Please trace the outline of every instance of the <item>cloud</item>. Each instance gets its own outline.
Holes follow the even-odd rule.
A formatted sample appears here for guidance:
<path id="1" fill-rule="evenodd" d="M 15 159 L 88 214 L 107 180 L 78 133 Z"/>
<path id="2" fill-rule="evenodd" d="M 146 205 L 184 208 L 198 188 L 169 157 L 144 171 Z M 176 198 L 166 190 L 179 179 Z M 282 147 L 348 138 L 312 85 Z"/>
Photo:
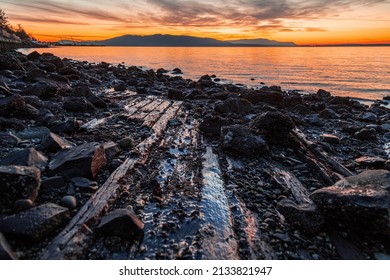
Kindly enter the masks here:
<path id="1" fill-rule="evenodd" d="M 321 28 L 312 27 L 308 27 L 304 29 L 306 32 L 327 32 L 328 30 Z"/>

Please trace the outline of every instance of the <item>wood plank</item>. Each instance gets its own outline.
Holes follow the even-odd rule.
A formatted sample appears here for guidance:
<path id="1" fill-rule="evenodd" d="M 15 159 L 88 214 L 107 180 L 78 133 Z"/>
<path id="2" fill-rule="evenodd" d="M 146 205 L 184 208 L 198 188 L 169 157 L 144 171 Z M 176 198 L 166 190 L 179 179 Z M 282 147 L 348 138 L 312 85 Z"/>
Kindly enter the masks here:
<path id="1" fill-rule="evenodd" d="M 142 120 L 154 110 L 163 102 L 161 99 L 158 99 L 148 104 L 140 109 L 136 112 L 129 116 L 129 119 L 135 119 Z"/>
<path id="2" fill-rule="evenodd" d="M 138 111 L 138 110 L 151 103 L 155 99 L 149 98 L 147 98 L 143 100 L 138 102 L 132 102 L 131 104 L 127 105 L 126 105 L 124 109 L 127 114 L 128 115 L 130 116 L 131 115 Z"/>
<path id="3" fill-rule="evenodd" d="M 144 118 L 144 121 L 143 126 L 152 127 L 157 121 L 160 117 L 170 105 L 172 103 L 169 101 L 164 101 L 153 111 Z"/>

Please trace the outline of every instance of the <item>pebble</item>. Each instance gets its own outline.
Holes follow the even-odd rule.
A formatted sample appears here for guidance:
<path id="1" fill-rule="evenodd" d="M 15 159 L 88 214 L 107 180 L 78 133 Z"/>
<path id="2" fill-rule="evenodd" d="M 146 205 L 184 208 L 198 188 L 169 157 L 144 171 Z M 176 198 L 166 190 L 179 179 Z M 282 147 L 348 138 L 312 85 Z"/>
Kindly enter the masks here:
<path id="1" fill-rule="evenodd" d="M 15 200 L 14 207 L 14 212 L 18 213 L 29 209 L 33 207 L 33 202 L 29 199 L 20 199 L 16 201 Z"/>
<path id="2" fill-rule="evenodd" d="M 118 143 L 121 149 L 127 150 L 133 148 L 134 146 L 134 141 L 133 139 L 129 137 L 124 137 L 126 138 L 121 139 Z"/>
<path id="3" fill-rule="evenodd" d="M 73 196 L 68 195 L 61 198 L 60 205 L 67 208 L 71 210 L 76 208 L 77 206 L 77 201 L 75 197 Z"/>

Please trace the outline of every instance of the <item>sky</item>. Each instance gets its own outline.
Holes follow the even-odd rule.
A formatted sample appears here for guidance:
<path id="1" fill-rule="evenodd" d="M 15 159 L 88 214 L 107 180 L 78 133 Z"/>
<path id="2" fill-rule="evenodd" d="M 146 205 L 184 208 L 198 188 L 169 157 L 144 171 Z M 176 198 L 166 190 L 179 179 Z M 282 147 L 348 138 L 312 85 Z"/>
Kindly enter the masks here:
<path id="1" fill-rule="evenodd" d="M 6 14 L 11 25 L 21 24 L 28 32 L 38 39 L 46 41 L 56 41 L 61 39 L 84 40 L 100 40 L 128 34 L 137 35 L 167 34 L 206 37 L 224 40 L 263 38 L 300 44 L 380 43 L 390 43 L 390 0 L 262 0 L 130 0 L 0 0 L 0 7 Z"/>

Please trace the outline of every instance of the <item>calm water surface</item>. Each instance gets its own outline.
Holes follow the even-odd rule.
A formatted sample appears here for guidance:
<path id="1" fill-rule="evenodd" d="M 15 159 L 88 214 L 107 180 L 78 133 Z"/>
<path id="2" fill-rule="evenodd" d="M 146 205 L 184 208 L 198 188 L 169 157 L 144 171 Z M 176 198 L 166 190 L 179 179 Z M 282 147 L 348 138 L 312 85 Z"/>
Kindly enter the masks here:
<path id="1" fill-rule="evenodd" d="M 79 60 L 94 62 L 99 62 L 103 61 L 116 64 L 124 62 L 128 66 L 140 66 L 153 69 L 164 68 L 169 70 L 178 67 L 183 71 L 185 78 L 197 79 L 204 74 L 214 74 L 224 81 L 244 84 L 248 86 L 259 86 L 262 81 L 267 85 L 279 85 L 285 90 L 297 89 L 306 92 L 315 92 L 320 88 L 326 89 L 336 95 L 368 99 L 379 99 L 390 94 L 390 47 L 271 47 L 265 48 L 251 47 L 130 47 L 58 47 L 47 49 L 40 49 L 39 52 L 51 52 L 58 56 Z M 26 49 L 21 51 L 28 54 L 33 49 Z"/>

